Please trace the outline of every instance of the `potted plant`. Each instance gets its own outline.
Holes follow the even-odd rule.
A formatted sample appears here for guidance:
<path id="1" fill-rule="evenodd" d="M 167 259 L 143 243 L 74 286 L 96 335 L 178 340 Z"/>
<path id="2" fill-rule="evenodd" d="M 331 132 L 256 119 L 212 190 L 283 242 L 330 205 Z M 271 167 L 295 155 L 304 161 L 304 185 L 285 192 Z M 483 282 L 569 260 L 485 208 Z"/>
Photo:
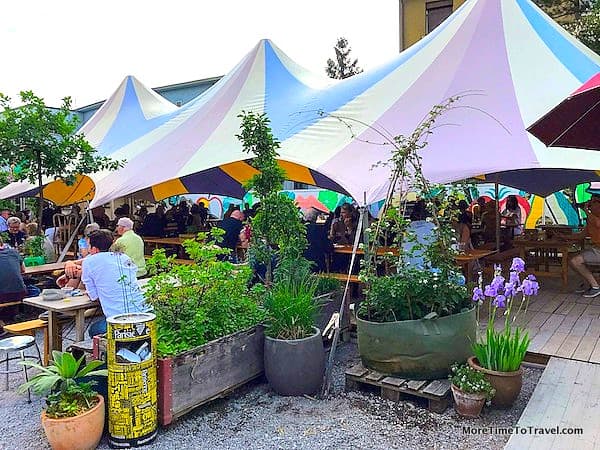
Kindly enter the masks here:
<path id="1" fill-rule="evenodd" d="M 461 416 L 469 418 L 478 418 L 483 407 L 486 402 L 491 400 L 496 391 L 482 373 L 465 364 L 454 364 L 451 369 L 450 379 L 454 402 L 454 407 L 457 413 Z"/>
<path id="2" fill-rule="evenodd" d="M 391 167 L 390 184 L 377 224 L 366 229 L 365 263 L 359 276 L 366 286 L 366 297 L 359 307 L 357 315 L 357 329 L 359 353 L 364 365 L 379 372 L 414 379 L 432 379 L 446 377 L 453 362 L 464 362 L 471 353 L 470 347 L 476 336 L 475 308 L 471 304 L 464 279 L 455 263 L 455 234 L 453 228 L 452 205 L 460 194 L 460 188 L 451 186 L 434 186 L 424 176 L 419 151 L 427 145 L 426 140 L 439 116 L 452 107 L 457 98 L 453 98 L 433 108 L 429 115 L 409 137 L 398 136 L 387 143 L 393 146 L 391 158 L 385 163 Z M 405 218 L 408 192 L 416 192 L 421 199 L 413 213 L 414 221 Z M 380 243 L 385 239 L 393 244 L 391 249 L 380 248 Z"/>
<path id="3" fill-rule="evenodd" d="M 30 388 L 35 394 L 42 395 L 48 394 L 46 401 L 47 407 L 41 414 L 42 425 L 51 447 L 55 450 L 80 450 L 95 449 L 101 439 L 104 428 L 105 410 L 103 397 L 93 390 L 94 381 L 84 381 L 83 377 L 102 376 L 108 375 L 106 369 L 97 370 L 104 362 L 95 360 L 85 364 L 84 357 L 76 360 L 71 353 L 53 351 L 50 365 L 45 367 L 26 360 L 23 364 L 36 368 L 40 371 L 29 381 L 20 386 L 18 392 L 24 392 Z"/>
<path id="4" fill-rule="evenodd" d="M 263 350 L 264 338 L 261 324 L 264 319 L 264 311 L 261 306 L 264 290 L 262 284 L 249 288 L 252 272 L 248 266 L 236 266 L 220 258 L 230 251 L 217 246 L 224 231 L 214 227 L 210 233 L 199 233 L 196 239 L 183 241 L 183 245 L 194 264 L 173 264 L 172 258 L 167 258 L 163 250 L 156 250 L 148 263 L 149 271 L 153 275 L 146 288 L 146 299 L 153 307 L 157 325 L 157 337 L 159 396 L 158 401 L 160 422 L 165 425 L 194 408 L 216 398 L 261 375 L 264 370 Z"/>
<path id="5" fill-rule="evenodd" d="M 265 375 L 273 390 L 281 395 L 294 395 L 315 394 L 320 389 L 325 369 L 325 354 L 320 329 L 314 326 L 320 306 L 315 294 L 318 280 L 310 273 L 308 261 L 301 265 L 295 260 L 293 270 L 284 269 L 285 262 L 280 262 L 276 272 L 275 281 L 266 295 L 264 303 L 266 314 L 265 345 Z"/>
<path id="6" fill-rule="evenodd" d="M 497 392 L 492 400 L 492 405 L 503 408 L 512 406 L 519 394 L 522 386 L 522 373 L 521 364 L 526 354 L 530 341 L 528 333 L 513 325 L 521 312 L 526 312 L 530 298 L 538 293 L 539 285 L 534 275 L 524 277 L 525 263 L 521 258 L 514 258 L 510 270 L 510 277 L 507 281 L 501 274 L 502 268 L 497 265 L 494 277 L 491 283 L 483 288 L 481 277 L 478 286 L 473 289 L 473 301 L 478 304 L 477 317 L 479 322 L 479 308 L 485 304 L 488 309 L 488 323 L 484 339 L 474 342 L 472 348 L 474 356 L 469 359 L 469 365 L 484 373 Z M 504 325 L 501 330 L 497 331 L 495 325 L 495 321 L 498 315 L 502 315 L 504 319 Z"/>
<path id="7" fill-rule="evenodd" d="M 254 159 L 250 162 L 259 172 L 246 183 L 245 187 L 252 190 L 261 205 L 252 220 L 252 230 L 249 251 L 249 260 L 264 281 L 267 289 L 264 304 L 266 313 L 265 348 L 265 374 L 272 388 L 278 393 L 284 395 L 314 394 L 320 389 L 325 367 L 325 357 L 320 330 L 314 326 L 319 304 L 315 297 L 317 285 L 316 279 L 311 275 L 309 262 L 302 255 L 307 245 L 305 225 L 301 222 L 295 202 L 280 192 L 286 174 L 276 161 L 279 143 L 272 135 L 266 115 L 243 112 L 242 117 L 241 133 L 237 136 L 242 142 L 245 151 L 254 155 Z"/>
<path id="8" fill-rule="evenodd" d="M 45 263 L 44 236 L 40 235 L 29 237 L 25 242 L 24 247 L 24 251 L 27 256 L 24 258 L 24 262 L 25 266 L 32 266 L 41 265 Z"/>

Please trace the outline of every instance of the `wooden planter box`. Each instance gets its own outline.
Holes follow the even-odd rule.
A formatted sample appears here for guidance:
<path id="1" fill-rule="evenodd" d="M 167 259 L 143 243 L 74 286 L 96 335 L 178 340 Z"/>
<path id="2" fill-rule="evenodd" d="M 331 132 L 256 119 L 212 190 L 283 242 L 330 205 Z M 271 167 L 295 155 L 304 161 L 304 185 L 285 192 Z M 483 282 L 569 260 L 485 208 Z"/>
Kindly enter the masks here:
<path id="1" fill-rule="evenodd" d="M 158 359 L 158 398 L 159 422 L 163 425 L 167 425 L 196 407 L 226 395 L 238 387 L 262 375 L 264 368 L 264 329 L 260 325 L 251 329 L 226 336 L 174 357 Z"/>
<path id="2" fill-rule="evenodd" d="M 235 389 L 264 374 L 264 329 L 261 324 L 250 329 L 232 334 L 210 342 L 204 345 L 173 357 L 161 358 L 157 359 L 158 397 L 158 411 L 160 424 L 165 426 L 197 407 L 218 398 L 225 396 Z M 105 340 L 94 337 L 94 357 L 103 359 L 106 346 Z"/>

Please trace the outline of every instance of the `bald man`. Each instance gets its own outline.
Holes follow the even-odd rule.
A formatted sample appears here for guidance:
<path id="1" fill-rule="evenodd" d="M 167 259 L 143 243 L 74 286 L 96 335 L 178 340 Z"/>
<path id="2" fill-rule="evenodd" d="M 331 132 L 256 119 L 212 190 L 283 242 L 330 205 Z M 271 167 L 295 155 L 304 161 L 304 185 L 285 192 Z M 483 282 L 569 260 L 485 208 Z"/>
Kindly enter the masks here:
<path id="1" fill-rule="evenodd" d="M 138 269 L 136 274 L 138 278 L 143 276 L 147 273 L 144 254 L 144 243 L 141 237 L 133 231 L 133 221 L 126 217 L 121 217 L 118 221 L 116 231 L 120 237 L 116 240 L 113 246 L 114 251 L 119 251 L 129 256 L 136 265 Z"/>

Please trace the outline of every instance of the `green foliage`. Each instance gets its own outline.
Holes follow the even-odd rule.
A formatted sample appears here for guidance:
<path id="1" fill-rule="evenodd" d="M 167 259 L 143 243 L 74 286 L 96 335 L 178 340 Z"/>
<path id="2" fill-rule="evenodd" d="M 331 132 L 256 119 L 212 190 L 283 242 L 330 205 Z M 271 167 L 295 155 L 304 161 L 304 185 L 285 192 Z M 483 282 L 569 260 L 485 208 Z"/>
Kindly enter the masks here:
<path id="1" fill-rule="evenodd" d="M 337 41 L 334 50 L 336 56 L 335 60 L 330 58 L 327 60 L 326 71 L 327 75 L 331 78 L 338 79 L 344 79 L 360 73 L 363 71 L 358 65 L 358 60 L 354 59 L 352 62 L 350 55 L 351 49 L 346 38 L 340 37 Z"/>
<path id="2" fill-rule="evenodd" d="M 574 22 L 564 25 L 566 29 L 570 32 L 585 45 L 598 54 L 600 54 L 600 0 L 597 0 L 592 3 L 590 8 L 584 11 Z"/>
<path id="3" fill-rule="evenodd" d="M 44 242 L 44 236 L 39 235 L 37 236 L 30 237 L 25 241 L 24 248 L 25 254 L 29 256 L 45 256 L 45 251 L 43 246 Z"/>
<path id="4" fill-rule="evenodd" d="M 315 298 L 317 283 L 316 277 L 311 274 L 308 264 L 300 264 L 292 270 L 278 268 L 277 275 L 275 281 L 265 297 L 264 306 L 267 316 L 267 327 L 265 331 L 268 336 L 279 339 L 299 339 L 307 337 L 314 333 L 313 329 L 315 318 L 319 308 L 319 304 Z"/>
<path id="5" fill-rule="evenodd" d="M 359 315 L 371 321 L 378 322 L 386 322 L 421 319 L 430 313 L 435 312 L 439 316 L 447 316 L 471 307 L 466 287 L 457 283 L 455 279 L 444 277 L 437 272 L 412 268 L 405 268 L 401 271 L 391 275 L 371 278 L 365 301 L 360 304 Z"/>
<path id="6" fill-rule="evenodd" d="M 334 278 L 323 276 L 317 276 L 316 296 L 318 296 L 332 292 L 336 292 L 341 289 L 341 285 L 340 281 Z"/>
<path id="7" fill-rule="evenodd" d="M 493 323 L 486 328 L 486 338 L 484 342 L 477 342 L 473 344 L 472 349 L 478 361 L 482 367 L 492 370 L 503 372 L 512 372 L 518 370 L 524 358 L 530 343 L 530 339 L 527 332 L 522 332 L 518 326 L 513 330 L 510 326 L 504 327 L 501 332 L 496 332 L 493 327 Z"/>
<path id="8" fill-rule="evenodd" d="M 224 231 L 214 227 L 210 234 L 211 242 L 208 233 L 199 233 L 196 239 L 185 240 L 183 244 L 186 251 L 196 264 L 180 265 L 173 264 L 172 258 L 167 258 L 163 250 L 156 250 L 148 263 L 149 270 L 156 275 L 149 281 L 146 296 L 147 300 L 153 307 L 157 318 L 158 340 L 157 350 L 161 356 L 174 355 L 196 347 L 218 338 L 256 325 L 264 319 L 264 312 L 260 306 L 264 293 L 263 286 L 248 289 L 251 272 L 248 266 L 236 266 L 228 262 L 217 260 L 222 255 L 226 255 L 229 251 L 216 245 Z"/>
<path id="9" fill-rule="evenodd" d="M 534 276 L 530 275 L 521 280 L 525 264 L 520 258 L 514 258 L 510 278 L 507 282 L 501 275 L 501 267 L 497 267 L 492 282 L 483 290 L 481 276 L 478 287 L 473 290 L 473 301 L 478 302 L 477 317 L 478 324 L 481 305 L 486 304 L 488 309 L 488 321 L 486 331 L 485 340 L 473 343 L 472 350 L 480 365 L 485 368 L 502 372 L 512 372 L 518 370 L 526 354 L 530 341 L 528 333 L 513 325 L 522 313 L 526 313 L 531 295 L 537 295 L 539 286 Z M 496 330 L 495 322 L 498 314 L 504 319 L 504 325 L 501 331 Z M 487 304 L 485 298 L 490 300 Z"/>
<path id="10" fill-rule="evenodd" d="M 47 368 L 30 361 L 25 361 L 21 363 L 41 371 L 29 381 L 18 388 L 18 392 L 23 393 L 28 389 L 38 395 L 44 395 L 49 394 L 47 398 L 47 415 L 52 418 L 72 417 L 81 414 L 95 405 L 97 392 L 92 389 L 94 382 L 85 382 L 80 380 L 85 377 L 107 375 L 106 369 L 96 370 L 104 362 L 95 360 L 85 364 L 85 355 L 77 360 L 69 352 L 52 351 L 53 360 Z"/>
<path id="11" fill-rule="evenodd" d="M 270 283 L 272 279 L 272 262 L 276 254 L 280 261 L 287 259 L 293 261 L 300 259 L 307 244 L 305 225 L 301 222 L 296 205 L 292 199 L 285 195 L 280 193 L 285 176 L 285 172 L 277 163 L 279 143 L 273 136 L 269 124 L 269 120 L 265 114 L 256 114 L 252 112 L 244 112 L 239 116 L 242 120 L 241 132 L 237 137 L 242 142 L 244 151 L 253 155 L 252 166 L 260 171 L 244 186 L 249 190 L 253 190 L 261 205 L 252 221 L 252 233 L 249 251 L 250 259 L 267 266 L 266 283 Z"/>
<path id="12" fill-rule="evenodd" d="M 455 210 L 454 205 L 464 194 L 464 186 L 433 185 L 424 176 L 420 152 L 427 146 L 427 138 L 432 132 L 439 117 L 453 107 L 460 97 L 452 97 L 443 103 L 433 107 L 429 114 L 409 136 L 399 135 L 385 142 L 393 146 L 389 160 L 377 164 L 391 167 L 389 188 L 377 224 L 367 230 L 370 240 L 365 249 L 365 260 L 360 276 L 367 286 L 366 297 L 359 310 L 359 315 L 367 320 L 381 322 L 419 319 L 433 312 L 441 316 L 455 314 L 469 306 L 467 291 L 464 285 L 464 280 L 455 263 L 456 250 L 453 244 L 456 240 L 453 228 Z M 406 199 L 409 192 L 416 192 L 432 215 L 426 219 L 432 223 L 432 232 L 426 241 L 420 243 L 411 228 L 411 221 L 405 218 Z M 416 267 L 410 264 L 410 256 L 414 256 L 419 251 L 424 261 L 424 267 Z M 398 249 L 397 253 L 377 251 L 381 242 Z M 381 274 L 381 268 L 386 268 L 388 273 Z M 412 243 L 412 250 L 405 244 Z"/>
<path id="13" fill-rule="evenodd" d="M 80 121 L 70 112 L 71 102 L 69 97 L 64 98 L 61 107 L 57 109 L 48 108 L 43 100 L 30 91 L 20 92 L 21 107 L 12 108 L 8 97 L 0 93 L 0 105 L 3 109 L 0 119 L 0 167 L 10 167 L 14 180 L 26 180 L 41 187 L 43 177 L 61 179 L 68 184 L 72 184 L 78 174 L 89 174 L 104 170 L 114 170 L 122 164 L 107 157 L 98 155 L 95 149 L 89 144 L 81 133 L 75 133 Z M 39 203 L 38 214 L 41 219 L 42 202 Z"/>
<path id="14" fill-rule="evenodd" d="M 451 383 L 465 393 L 480 394 L 484 394 L 488 401 L 492 399 L 495 394 L 495 390 L 482 372 L 475 369 L 466 364 L 454 364 L 451 368 L 451 372 L 449 376 Z"/>

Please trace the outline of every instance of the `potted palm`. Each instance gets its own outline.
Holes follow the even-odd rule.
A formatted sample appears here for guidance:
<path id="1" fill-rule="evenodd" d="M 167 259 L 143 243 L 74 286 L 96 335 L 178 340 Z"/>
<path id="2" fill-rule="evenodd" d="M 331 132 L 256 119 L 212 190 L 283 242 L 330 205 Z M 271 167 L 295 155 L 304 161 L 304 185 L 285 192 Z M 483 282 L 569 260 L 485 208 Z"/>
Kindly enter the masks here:
<path id="1" fill-rule="evenodd" d="M 492 282 L 483 289 L 481 277 L 478 286 L 473 289 L 473 301 L 477 303 L 477 321 L 479 321 L 479 308 L 485 305 L 488 310 L 488 322 L 485 337 L 473 343 L 472 349 L 474 354 L 468 361 L 472 367 L 482 372 L 497 391 L 492 400 L 492 405 L 503 408 L 510 407 L 519 395 L 522 385 L 522 373 L 521 364 L 526 354 L 530 341 L 528 333 L 523 331 L 519 326 L 513 326 L 520 313 L 525 313 L 531 296 L 537 295 L 539 288 L 539 284 L 533 275 L 524 276 L 525 264 L 521 258 L 514 258 L 510 270 L 510 278 L 506 281 L 501 273 L 502 268 L 497 266 Z M 495 325 L 495 321 L 498 315 L 504 316 L 504 324 L 501 330 L 497 331 Z"/>
<path id="2" fill-rule="evenodd" d="M 92 389 L 96 381 L 83 381 L 84 377 L 103 376 L 108 375 L 106 369 L 98 369 L 104 362 L 95 360 L 85 364 L 84 357 L 76 360 L 71 353 L 54 351 L 52 361 L 47 368 L 29 361 L 22 362 L 41 371 L 29 381 L 20 386 L 18 392 L 25 392 L 28 388 L 38 395 L 48 395 L 46 399 L 47 408 L 41 413 L 42 425 L 51 447 L 55 450 L 80 450 L 95 449 L 101 439 L 104 427 L 105 413 L 104 398 Z"/>
<path id="3" fill-rule="evenodd" d="M 357 312 L 357 329 L 359 353 L 365 366 L 382 373 L 415 379 L 432 379 L 446 377 L 453 362 L 465 362 L 471 352 L 470 347 L 475 338 L 476 331 L 475 308 L 471 304 L 465 282 L 454 261 L 456 250 L 453 244 L 456 240 L 452 226 L 452 205 L 461 193 L 460 187 L 446 186 L 433 186 L 424 176 L 419 151 L 424 148 L 437 118 L 452 106 L 457 99 L 453 98 L 433 108 L 429 115 L 409 137 L 398 136 L 389 142 L 393 147 L 391 158 L 387 163 L 391 168 L 390 184 L 377 225 L 366 230 L 370 240 L 365 247 L 365 263 L 360 275 L 366 286 L 366 297 Z M 410 219 L 405 218 L 408 192 L 415 192 L 421 198 Z M 391 236 L 393 249 L 379 249 L 379 243 Z"/>
<path id="4" fill-rule="evenodd" d="M 469 418 L 478 418 L 486 402 L 491 400 L 496 391 L 482 373 L 465 364 L 454 364 L 451 369 L 450 378 L 455 410 L 461 416 Z"/>

